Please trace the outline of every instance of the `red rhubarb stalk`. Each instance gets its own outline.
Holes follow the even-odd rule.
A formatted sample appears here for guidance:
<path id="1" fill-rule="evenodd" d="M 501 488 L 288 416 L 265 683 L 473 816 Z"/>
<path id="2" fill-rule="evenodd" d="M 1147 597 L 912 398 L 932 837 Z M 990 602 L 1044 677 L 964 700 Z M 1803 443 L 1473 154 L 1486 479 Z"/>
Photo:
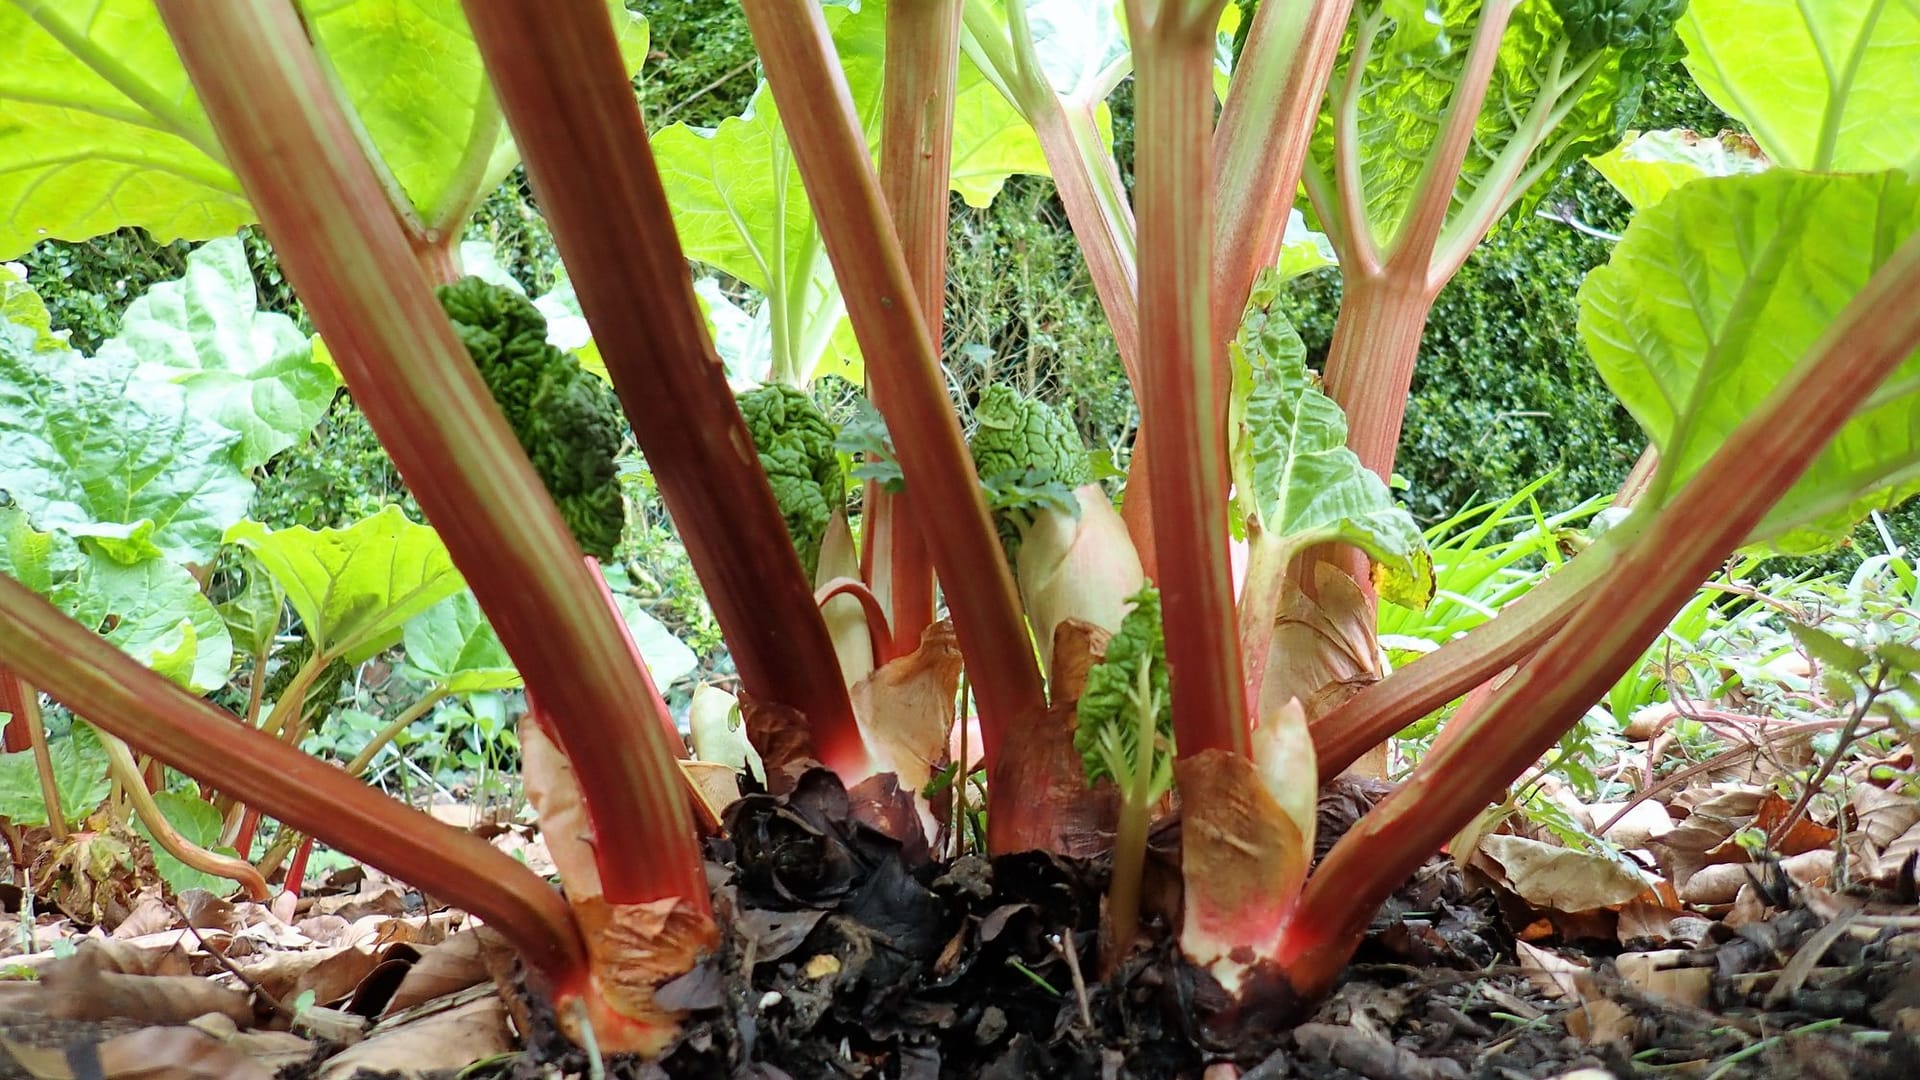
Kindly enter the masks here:
<path id="1" fill-rule="evenodd" d="M 1012 724 L 1035 721 L 1046 708 L 1042 680 L 1022 617 L 1013 577 L 1002 552 L 922 313 L 824 18 L 817 6 L 777 0 L 744 0 L 743 7 L 799 166 L 879 402 L 893 439 L 919 529 L 928 544 L 968 664 L 980 709 L 983 743 L 991 761 Z"/>
<path id="2" fill-rule="evenodd" d="M 624 905 L 671 899 L 695 912 L 708 911 L 708 893 L 683 785 L 662 721 L 647 710 L 653 700 L 582 555 L 423 276 L 378 181 L 318 66 L 294 7 L 280 2 L 160 0 L 160 9 L 190 78 L 293 285 L 338 362 L 346 383 L 479 599 L 529 688 L 537 692 L 573 748 L 599 841 L 597 851 L 608 897 Z M 219 787 L 263 808 L 286 800 L 262 798 L 242 776 L 218 778 Z M 299 828 L 333 839 L 340 831 L 310 816 Z M 271 791 L 298 791 L 306 786 L 275 775 Z M 242 736 L 224 722 L 223 754 Z M 194 763 L 163 752 L 157 755 L 184 768 Z M 254 763 L 252 776 L 274 775 Z"/>
<path id="3" fill-rule="evenodd" d="M 879 177 L 933 347 L 938 354 L 943 321 L 952 143 L 963 0 L 896 0 L 887 8 Z M 914 524 L 915 515 L 882 505 L 912 497 L 884 491 L 878 483 L 867 483 L 864 506 L 877 510 L 866 521 L 883 527 L 869 532 L 864 553 L 866 579 L 878 588 L 891 609 L 893 634 L 901 641 L 916 642 L 934 617 L 934 577 L 927 547 Z M 882 389 L 873 387 L 876 406 L 886 413 Z"/>
<path id="4" fill-rule="evenodd" d="M 12 578 L 0 575 L 0 656 L 77 714 L 134 747 L 267 813 L 293 828 L 322 838 L 331 846 L 422 888 L 440 900 L 469 911 L 502 932 L 528 962 L 559 979 L 583 973 L 586 955 L 563 898 L 522 864 L 471 833 L 448 826 L 392 800 L 335 768 L 256 730 L 235 724 L 231 715 L 181 689 L 65 615 Z"/>
<path id="5" fill-rule="evenodd" d="M 1549 748 L 1654 640 L 1702 583 L 1762 520 L 1776 498 L 1796 481 L 1855 410 L 1920 344 L 1920 238 L 1913 238 L 1894 254 L 1794 370 L 1664 507 L 1643 507 L 1645 527 L 1625 545 L 1563 629 L 1520 668 L 1458 737 L 1424 758 L 1412 778 L 1341 839 L 1309 882 L 1278 957 L 1295 990 L 1310 996 L 1332 987 L 1377 908 L 1410 873 Z"/>
<path id="6" fill-rule="evenodd" d="M 1223 353 L 1215 349 L 1210 303 L 1213 225 L 1210 201 L 1194 193 L 1211 191 L 1212 38 L 1223 4 L 1214 0 L 1127 0 L 1135 58 L 1138 146 L 1136 193 L 1140 204 L 1140 249 L 1148 269 L 1142 279 L 1140 301 L 1145 402 L 1152 403 L 1152 422 L 1146 429 L 1165 634 L 1178 749 L 1182 758 L 1208 750 L 1228 750 L 1246 758 L 1250 752 L 1227 535 L 1227 395 Z"/>
<path id="7" fill-rule="evenodd" d="M 746 694 L 800 711 L 808 720 L 821 761 L 840 772 L 858 773 L 867 761 L 828 633 L 764 473 L 750 451 L 752 443 L 700 313 L 654 158 L 608 13 L 595 4 L 542 5 L 468 2 L 468 18 L 535 190 L 621 401 L 738 667 Z M 540 696 L 566 745 L 568 702 L 542 687 Z M 584 767 L 581 778 L 591 803 L 600 787 Z M 618 895 L 617 876 L 608 877 L 609 895 Z"/>
<path id="8" fill-rule="evenodd" d="M 1259 5 L 1229 86 L 1229 93 L 1212 143 L 1216 214 L 1213 288 L 1215 329 L 1224 341 L 1235 331 L 1259 271 L 1276 264 L 1311 137 L 1353 0 L 1299 0 Z"/>

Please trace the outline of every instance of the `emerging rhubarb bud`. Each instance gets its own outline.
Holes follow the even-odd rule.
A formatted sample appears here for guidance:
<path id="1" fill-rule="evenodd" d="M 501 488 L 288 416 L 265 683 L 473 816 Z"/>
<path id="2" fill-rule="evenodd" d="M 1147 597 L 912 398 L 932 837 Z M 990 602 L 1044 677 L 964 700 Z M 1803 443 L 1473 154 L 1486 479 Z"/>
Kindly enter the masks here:
<path id="1" fill-rule="evenodd" d="M 1104 659 L 1090 668 L 1079 700 L 1074 745 L 1081 753 L 1089 785 L 1106 776 L 1120 792 L 1120 810 L 1113 854 L 1104 967 L 1111 971 L 1132 941 L 1136 930 L 1147 837 L 1152 809 L 1172 786 L 1173 732 L 1169 677 L 1157 590 L 1149 586 L 1129 599 L 1133 605 L 1122 621 L 1120 631 L 1108 642 Z"/>
<path id="2" fill-rule="evenodd" d="M 1003 386 L 988 386 L 974 411 L 978 426 L 970 444 L 976 468 L 988 493 L 1044 668 L 1050 667 L 1055 630 L 1068 619 L 1077 619 L 1117 633 L 1132 596 L 1146 584 L 1141 563 L 1125 525 L 1093 475 L 1091 460 L 1072 425 L 1055 408 Z"/>
<path id="3" fill-rule="evenodd" d="M 835 447 L 839 432 L 804 392 L 786 385 L 768 384 L 738 395 L 737 402 L 792 539 L 810 579 L 818 570 L 821 548 L 835 513 L 843 507 L 844 479 Z"/>

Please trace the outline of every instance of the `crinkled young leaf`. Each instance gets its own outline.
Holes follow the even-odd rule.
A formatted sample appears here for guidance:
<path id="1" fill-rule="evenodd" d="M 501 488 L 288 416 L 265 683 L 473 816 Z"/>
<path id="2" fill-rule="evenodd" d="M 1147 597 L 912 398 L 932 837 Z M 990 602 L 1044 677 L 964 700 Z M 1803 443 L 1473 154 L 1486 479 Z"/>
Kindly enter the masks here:
<path id="1" fill-rule="evenodd" d="M 241 522 L 228 531 L 227 541 L 247 547 L 281 584 L 318 650 L 356 664 L 400 640 L 406 622 L 463 588 L 464 581 L 435 530 L 409 521 L 396 505 L 387 508 L 346 528 L 315 531 L 301 526 L 275 531 L 253 520 Z"/>
<path id="2" fill-rule="evenodd" d="M 154 794 L 154 801 L 171 827 L 187 842 L 214 853 L 233 857 L 237 854 L 231 847 L 219 844 L 223 823 L 218 809 L 210 803 L 186 794 L 162 791 Z M 194 869 L 181 862 L 155 843 L 150 830 L 136 818 L 134 824 L 140 835 L 148 841 L 156 871 L 175 896 L 189 889 L 204 889 L 216 895 L 229 894 L 234 886 L 230 880 Z"/>
<path id="3" fill-rule="evenodd" d="M 1305 345 L 1279 308 L 1275 277 L 1268 273 L 1259 284 L 1230 351 L 1236 371 L 1235 417 L 1239 421 L 1233 456 L 1237 500 L 1245 517 L 1255 520 L 1264 534 L 1293 548 L 1340 540 L 1362 549 L 1374 561 L 1374 585 L 1384 599 L 1411 608 L 1424 608 L 1434 593 L 1432 558 L 1420 529 L 1407 511 L 1395 504 L 1387 485 L 1346 446 L 1347 423 L 1337 404 L 1318 389 L 1305 364 Z"/>
<path id="4" fill-rule="evenodd" d="M 1902 240 L 1920 230 L 1920 184 L 1902 173 L 1827 175 L 1777 171 L 1693 182 L 1636 217 L 1607 264 L 1591 273 L 1579 293 L 1581 335 L 1605 380 L 1656 444 L 1676 486 L 1692 474 L 1778 385 Z M 1791 554 L 1819 551 L 1846 535 L 1873 508 L 1890 508 L 1920 490 L 1920 360 L 1917 353 L 1862 407 L 1755 530 L 1748 542 Z"/>
<path id="5" fill-rule="evenodd" d="M 402 632 L 408 665 L 423 678 L 446 688 L 449 693 L 464 694 L 519 687 L 523 682 L 470 590 L 455 593 L 408 622 Z"/>
<path id="6" fill-rule="evenodd" d="M 1766 171 L 1770 164 L 1750 137 L 1732 133 L 1713 138 L 1685 130 L 1670 130 L 1631 134 L 1618 147 L 1588 160 L 1636 210 L 1643 210 L 1657 203 L 1671 191 L 1695 179 Z"/>
<path id="7" fill-rule="evenodd" d="M 135 366 L 137 377 L 174 383 L 185 389 L 189 406 L 240 435 L 234 460 L 241 469 L 253 469 L 280 452 L 304 441 L 322 418 L 340 384 L 336 370 L 313 359 L 310 341 L 286 315 L 258 311 L 255 285 L 239 238 L 223 237 L 200 246 L 189 255 L 183 277 L 158 284 L 128 307 L 120 333 L 100 348 L 99 359 Z"/>
<path id="8" fill-rule="evenodd" d="M 52 769 L 64 816 L 69 822 L 81 820 L 101 804 L 111 789 L 105 752 L 91 728 L 76 724 L 68 737 L 48 740 Z M 43 826 L 49 823 L 32 750 L 0 755 L 0 815 L 17 827 Z"/>
<path id="9" fill-rule="evenodd" d="M 1143 763 L 1142 754 L 1151 755 L 1152 777 L 1148 801 L 1156 800 L 1172 783 L 1171 763 L 1174 746 L 1169 668 L 1167 664 L 1158 591 L 1149 585 L 1127 599 L 1133 605 L 1108 643 L 1102 660 L 1090 668 L 1076 707 L 1075 748 L 1080 752 L 1089 785 L 1104 776 L 1124 789 Z M 1150 733 L 1153 745 L 1142 746 L 1142 733 Z"/>
<path id="10" fill-rule="evenodd" d="M 183 387 L 137 379 L 132 363 L 107 357 L 86 358 L 65 349 L 36 350 L 33 330 L 0 324 L 0 485 L 39 527 L 91 539 L 98 549 L 122 562 L 135 563 L 158 554 L 182 564 L 209 562 L 225 529 L 243 517 L 254 495 L 253 485 L 234 463 L 232 451 L 240 436 L 194 407 Z"/>
<path id="11" fill-rule="evenodd" d="M 1920 170 L 1920 94 L 1916 94 L 1915 50 L 1920 48 L 1920 7 L 1897 0 L 1693 0 L 1679 26 L 1689 72 L 1714 104 L 1746 125 L 1766 154 L 1780 167 L 1824 171 Z"/>
<path id="12" fill-rule="evenodd" d="M 0 258 L 12 258 L 46 237 L 81 240 L 127 225 L 143 226 L 161 241 L 212 238 L 255 220 L 200 106 L 155 7 L 149 0 L 91 0 L 56 4 L 42 0 L 0 1 L 0 102 L 9 121 L 0 143 Z M 303 13 L 375 148 L 427 229 L 451 230 L 518 162 L 457 0 L 306 0 Z M 645 21 L 618 0 L 607 2 L 630 68 L 637 70 L 648 49 Z"/>

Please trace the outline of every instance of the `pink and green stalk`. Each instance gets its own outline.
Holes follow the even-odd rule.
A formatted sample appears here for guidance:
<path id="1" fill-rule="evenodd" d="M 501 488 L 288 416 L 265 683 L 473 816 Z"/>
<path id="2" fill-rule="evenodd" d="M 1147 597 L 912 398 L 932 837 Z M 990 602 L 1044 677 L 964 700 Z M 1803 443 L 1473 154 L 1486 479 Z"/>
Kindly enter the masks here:
<path id="1" fill-rule="evenodd" d="M 1217 0 L 1129 0 L 1127 7 L 1136 64 L 1136 121 L 1140 153 L 1135 190 L 1140 204 L 1140 248 L 1149 269 L 1141 281 L 1140 303 L 1144 409 L 1155 540 L 1178 748 L 1182 758 L 1215 748 L 1250 756 L 1227 535 L 1227 387 L 1224 352 L 1215 348 L 1211 303 L 1213 227 L 1211 202 L 1192 193 L 1211 190 L 1212 73 L 1214 34 L 1223 4 Z"/>
<path id="2" fill-rule="evenodd" d="M 980 485 L 941 374 L 938 356 L 861 130 L 824 18 L 816 6 L 775 0 L 744 0 L 743 5 L 867 365 L 876 401 L 882 405 L 917 520 L 947 598 L 979 705 L 983 745 L 990 760 L 997 754 L 1011 725 L 1033 721 L 1045 711 L 1044 688 L 1024 624 L 1011 571 L 1001 551 Z"/>
<path id="3" fill-rule="evenodd" d="M 1453 199 L 1460 169 L 1469 151 L 1503 36 L 1518 0 L 1490 0 L 1481 13 L 1437 144 L 1419 180 L 1406 215 L 1385 252 L 1381 251 L 1367 216 L 1356 119 L 1361 77 L 1377 28 L 1361 26 L 1345 80 L 1335 88 L 1336 158 L 1332 206 L 1325 192 L 1314 192 L 1315 208 L 1337 226 L 1329 232 L 1340 258 L 1343 287 L 1342 305 L 1325 369 L 1326 392 L 1343 408 L 1349 423 L 1349 445 L 1366 466 L 1385 478 L 1391 473 L 1420 340 L 1433 299 L 1453 273 L 1435 274 L 1434 257 Z"/>
<path id="4" fill-rule="evenodd" d="M 1311 723 L 1316 758 L 1322 782 L 1332 779 L 1397 732 L 1524 659 L 1553 636 L 1580 605 L 1605 568 L 1604 557 L 1589 550 L 1501 611 L 1495 618 L 1416 660 L 1389 678 L 1373 684 Z"/>
<path id="5" fill-rule="evenodd" d="M 1028 24 L 1026 0 L 1007 0 L 1005 27 L 984 7 L 968 4 L 964 22 L 984 70 L 1033 127 L 1057 193 L 1075 235 L 1119 357 L 1133 387 L 1142 387 L 1135 217 L 1114 158 L 1102 143 L 1092 102 L 1065 101 L 1055 91 L 1040 64 Z M 1157 564 L 1152 535 L 1151 500 L 1143 423 L 1138 434 L 1121 512 L 1147 574 L 1152 578 Z"/>
<path id="6" fill-rule="evenodd" d="M 361 407 L 467 579 L 526 681 L 571 746 L 597 834 L 600 871 L 608 900 L 624 904 L 673 899 L 703 913 L 709 902 L 682 780 L 659 717 L 647 715 L 648 687 L 574 541 L 452 329 L 387 205 L 387 200 L 317 62 L 293 6 L 268 0 L 161 0 L 160 12 L 229 158 L 295 286 Z M 219 777 L 207 777 L 252 803 L 259 798 Z M 303 830 L 333 838 L 339 829 L 318 821 Z M 163 752 L 156 755 L 190 771 L 192 763 Z M 238 737 L 228 719 L 222 740 Z"/>
<path id="7" fill-rule="evenodd" d="M 895 0 L 886 12 L 886 41 L 879 178 L 936 356 L 939 350 L 945 291 L 950 170 L 963 0 Z M 934 576 L 926 544 L 915 525 L 918 515 L 897 505 L 911 496 L 889 493 L 870 481 L 865 492 L 868 534 L 863 553 L 863 574 L 890 606 L 894 641 L 917 642 L 934 616 Z M 884 415 L 887 407 L 876 385 L 874 402 Z"/>
<path id="8" fill-rule="evenodd" d="M 1612 532 L 1581 559 L 1606 551 L 1606 569 L 1562 629 L 1533 655 L 1453 740 L 1426 756 L 1412 778 L 1343 837 L 1309 881 L 1278 958 L 1295 991 L 1311 995 L 1329 989 L 1363 934 L 1373 912 L 1416 867 L 1548 749 L 1654 640 L 1703 582 L 1762 520 L 1776 495 L 1792 485 L 1861 404 L 1920 344 L 1920 238 L 1912 238 L 1885 264 L 1810 353 L 1665 506 L 1642 509 L 1644 525 L 1614 541 Z"/>
<path id="9" fill-rule="evenodd" d="M 295 829 L 321 838 L 334 848 L 420 886 L 440 900 L 464 908 L 502 932 L 529 963 L 560 983 L 585 975 L 585 949 L 564 899 L 522 864 L 471 833 L 445 825 L 362 784 L 339 769 L 252 728 L 235 724 L 232 716 L 157 675 L 8 576 L 0 575 L 0 652 L 14 669 L 30 674 L 52 697 L 134 748 L 261 809 Z"/>
<path id="10" fill-rule="evenodd" d="M 1260 270 L 1276 265 L 1313 129 L 1354 0 L 1302 0 L 1260 4 L 1229 85 L 1229 93 L 1213 138 L 1214 199 L 1216 208 L 1214 267 L 1212 285 L 1214 326 L 1223 346 L 1238 325 Z"/>
<path id="11" fill-rule="evenodd" d="M 798 710 L 808 718 L 820 759 L 837 770 L 858 772 L 867 760 L 825 624 L 723 373 L 696 300 L 646 132 L 606 10 L 598 5 L 467 4 L 467 15 L 534 188 L 618 394 L 732 652 L 747 695 Z M 540 694 L 567 744 L 565 703 L 542 688 Z"/>

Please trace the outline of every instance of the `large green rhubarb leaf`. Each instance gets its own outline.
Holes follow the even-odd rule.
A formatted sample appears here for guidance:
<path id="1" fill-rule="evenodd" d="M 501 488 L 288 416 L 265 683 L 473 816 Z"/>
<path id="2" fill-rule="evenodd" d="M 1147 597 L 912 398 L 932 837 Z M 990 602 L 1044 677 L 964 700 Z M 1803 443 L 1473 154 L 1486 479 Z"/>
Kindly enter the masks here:
<path id="1" fill-rule="evenodd" d="M 189 794 L 162 791 L 154 794 L 154 801 L 169 825 L 188 843 L 216 854 L 235 857 L 235 849 L 220 842 L 223 824 L 220 812 L 214 805 Z M 147 824 L 136 819 L 133 826 L 148 842 L 156 872 L 176 896 L 189 889 L 204 889 L 217 896 L 230 894 L 235 888 L 231 880 L 194 869 L 177 859 L 155 843 Z"/>
<path id="2" fill-rule="evenodd" d="M 255 285 L 239 238 L 225 237 L 203 244 L 189 255 L 183 278 L 158 284 L 128 307 L 120 334 L 100 347 L 100 358 L 134 366 L 139 377 L 175 383 L 185 389 L 189 406 L 240 435 L 234 459 L 243 470 L 259 466 L 275 455 L 305 440 L 324 415 L 340 383 L 334 368 L 313 359 L 311 342 L 286 315 L 258 311 Z"/>
<path id="3" fill-rule="evenodd" d="M 1771 165 L 1751 138 L 1732 133 L 1713 138 L 1684 130 L 1632 133 L 1616 148 L 1588 160 L 1636 210 L 1645 210 L 1685 183 L 1706 177 L 1736 175 L 1764 171 Z"/>
<path id="4" fill-rule="evenodd" d="M 405 624 L 403 637 L 408 667 L 425 680 L 445 688 L 449 693 L 464 694 L 518 687 L 523 683 L 511 660 L 492 629 L 471 591 L 459 591 Z"/>
<path id="5" fill-rule="evenodd" d="M 144 226 L 158 239 L 206 239 L 229 233 L 254 220 L 151 0 L 0 0 L 0 97 L 7 120 L 0 124 L 0 258 L 12 257 L 45 238 L 80 240 L 128 225 Z M 452 231 L 518 161 L 457 0 L 307 0 L 302 6 L 310 27 L 377 153 L 426 232 Z M 629 67 L 636 70 L 647 52 L 646 22 L 618 0 L 608 2 Z"/>
<path id="6" fill-rule="evenodd" d="M 1448 115 L 1483 5 L 1481 0 L 1358 0 L 1312 147 L 1309 168 L 1324 178 L 1334 176 L 1334 134 L 1339 123 L 1334 106 L 1356 53 L 1356 41 L 1364 36 L 1369 45 L 1351 117 L 1369 227 L 1383 247 L 1397 234 Z M 1501 40 L 1498 58 L 1455 189 L 1454 213 L 1468 205 L 1503 155 L 1510 154 L 1526 165 L 1524 176 L 1554 174 L 1560 166 L 1615 145 L 1638 106 L 1647 60 L 1613 48 L 1584 57 L 1574 54 L 1552 0 L 1521 0 Z M 1524 187 L 1508 193 L 1489 189 L 1484 199 L 1524 198 Z M 1562 111 L 1558 122 L 1528 127 L 1530 117 L 1547 118 Z"/>
<path id="7" fill-rule="evenodd" d="M 77 723 L 69 737 L 48 740 L 56 788 L 65 818 L 70 822 L 81 821 L 103 802 L 111 790 L 106 753 L 93 729 Z M 16 827 L 43 826 L 49 822 L 32 750 L 0 755 L 0 816 Z"/>
<path id="8" fill-rule="evenodd" d="M 231 674 L 233 643 L 225 621 L 186 568 L 155 557 L 131 566 L 96 556 L 82 572 L 69 613 L 160 674 L 199 694 L 226 685 Z"/>
<path id="9" fill-rule="evenodd" d="M 456 230 L 482 198 L 519 162 L 458 0 L 302 0 L 308 20 L 370 138 L 427 228 L 438 231 Z M 637 71 L 649 48 L 646 19 L 617 0 L 607 3 L 629 71 Z"/>
<path id="10" fill-rule="evenodd" d="M 1678 28 L 1687 48 L 1686 65 L 1701 88 L 1721 109 L 1744 123 L 1773 162 L 1781 167 L 1825 171 L 1920 170 L 1920 17 L 1920 6 L 1900 0 L 1692 0 Z"/>
<path id="11" fill-rule="evenodd" d="M 0 323 L 0 485 L 39 527 L 91 539 L 98 550 L 129 565 L 157 555 L 182 563 L 207 563 L 226 528 L 243 517 L 253 497 L 253 485 L 234 464 L 232 451 L 239 437 L 193 405 L 183 387 L 139 379 L 131 362 L 42 347 L 35 330 Z"/>
<path id="12" fill-rule="evenodd" d="M 59 349 L 64 347 L 63 338 L 56 334 L 51 327 L 51 317 L 41 297 L 27 281 L 25 268 L 19 263 L 0 264 L 0 320 L 35 331 L 35 349 Z"/>
<path id="13" fill-rule="evenodd" d="M 1277 275 L 1264 273 L 1230 350 L 1236 374 L 1234 480 L 1242 519 L 1256 522 L 1262 535 L 1295 550 L 1327 542 L 1345 542 L 1362 549 L 1374 561 L 1374 585 L 1383 599 L 1411 608 L 1423 608 L 1433 596 L 1433 562 L 1424 537 L 1409 513 L 1395 504 L 1387 485 L 1346 446 L 1347 422 L 1337 403 L 1320 391 L 1305 364 L 1305 346 L 1278 306 Z"/>
<path id="14" fill-rule="evenodd" d="M 1604 378 L 1660 449 L 1664 469 L 1676 484 L 1695 473 L 1739 423 L 1751 415 L 1902 241 L 1920 230 L 1920 183 L 1902 173 L 1823 175 L 1779 170 L 1689 183 L 1635 218 L 1608 264 L 1592 272 L 1579 292 L 1579 329 Z M 1920 361 L 1913 356 L 1843 429 L 1749 539 L 1791 553 L 1818 551 L 1845 534 L 1871 509 L 1891 506 L 1920 490 Z"/>
<path id="15" fill-rule="evenodd" d="M 163 242 L 179 237 L 199 239 L 231 232 L 253 218 L 153 4 L 145 0 L 0 0 L 0 147 L 0 259 L 20 254 L 44 238 L 81 240 L 125 226 L 142 226 Z"/>
<path id="16" fill-rule="evenodd" d="M 520 687 L 523 681 L 471 592 L 463 589 L 407 623 L 403 633 L 408 665 L 420 679 L 442 686 L 450 693 L 466 694 Z M 664 689 L 697 667 L 696 654 L 625 593 L 615 593 L 617 606 L 656 685 Z"/>
<path id="17" fill-rule="evenodd" d="M 160 674 L 199 694 L 225 686 L 231 670 L 232 640 L 226 624 L 187 569 L 154 556 L 129 566 L 82 550 L 69 536 L 35 530 L 18 508 L 0 508 L 0 571 L 20 582 Z"/>
<path id="18" fill-rule="evenodd" d="M 282 586 L 316 648 L 324 655 L 357 663 L 400 641 L 405 623 L 465 586 L 443 542 L 432 528 L 410 522 L 397 506 L 391 506 L 346 528 L 315 531 L 301 526 L 275 531 L 253 521 L 242 521 L 227 532 L 227 541 L 246 547 Z"/>

